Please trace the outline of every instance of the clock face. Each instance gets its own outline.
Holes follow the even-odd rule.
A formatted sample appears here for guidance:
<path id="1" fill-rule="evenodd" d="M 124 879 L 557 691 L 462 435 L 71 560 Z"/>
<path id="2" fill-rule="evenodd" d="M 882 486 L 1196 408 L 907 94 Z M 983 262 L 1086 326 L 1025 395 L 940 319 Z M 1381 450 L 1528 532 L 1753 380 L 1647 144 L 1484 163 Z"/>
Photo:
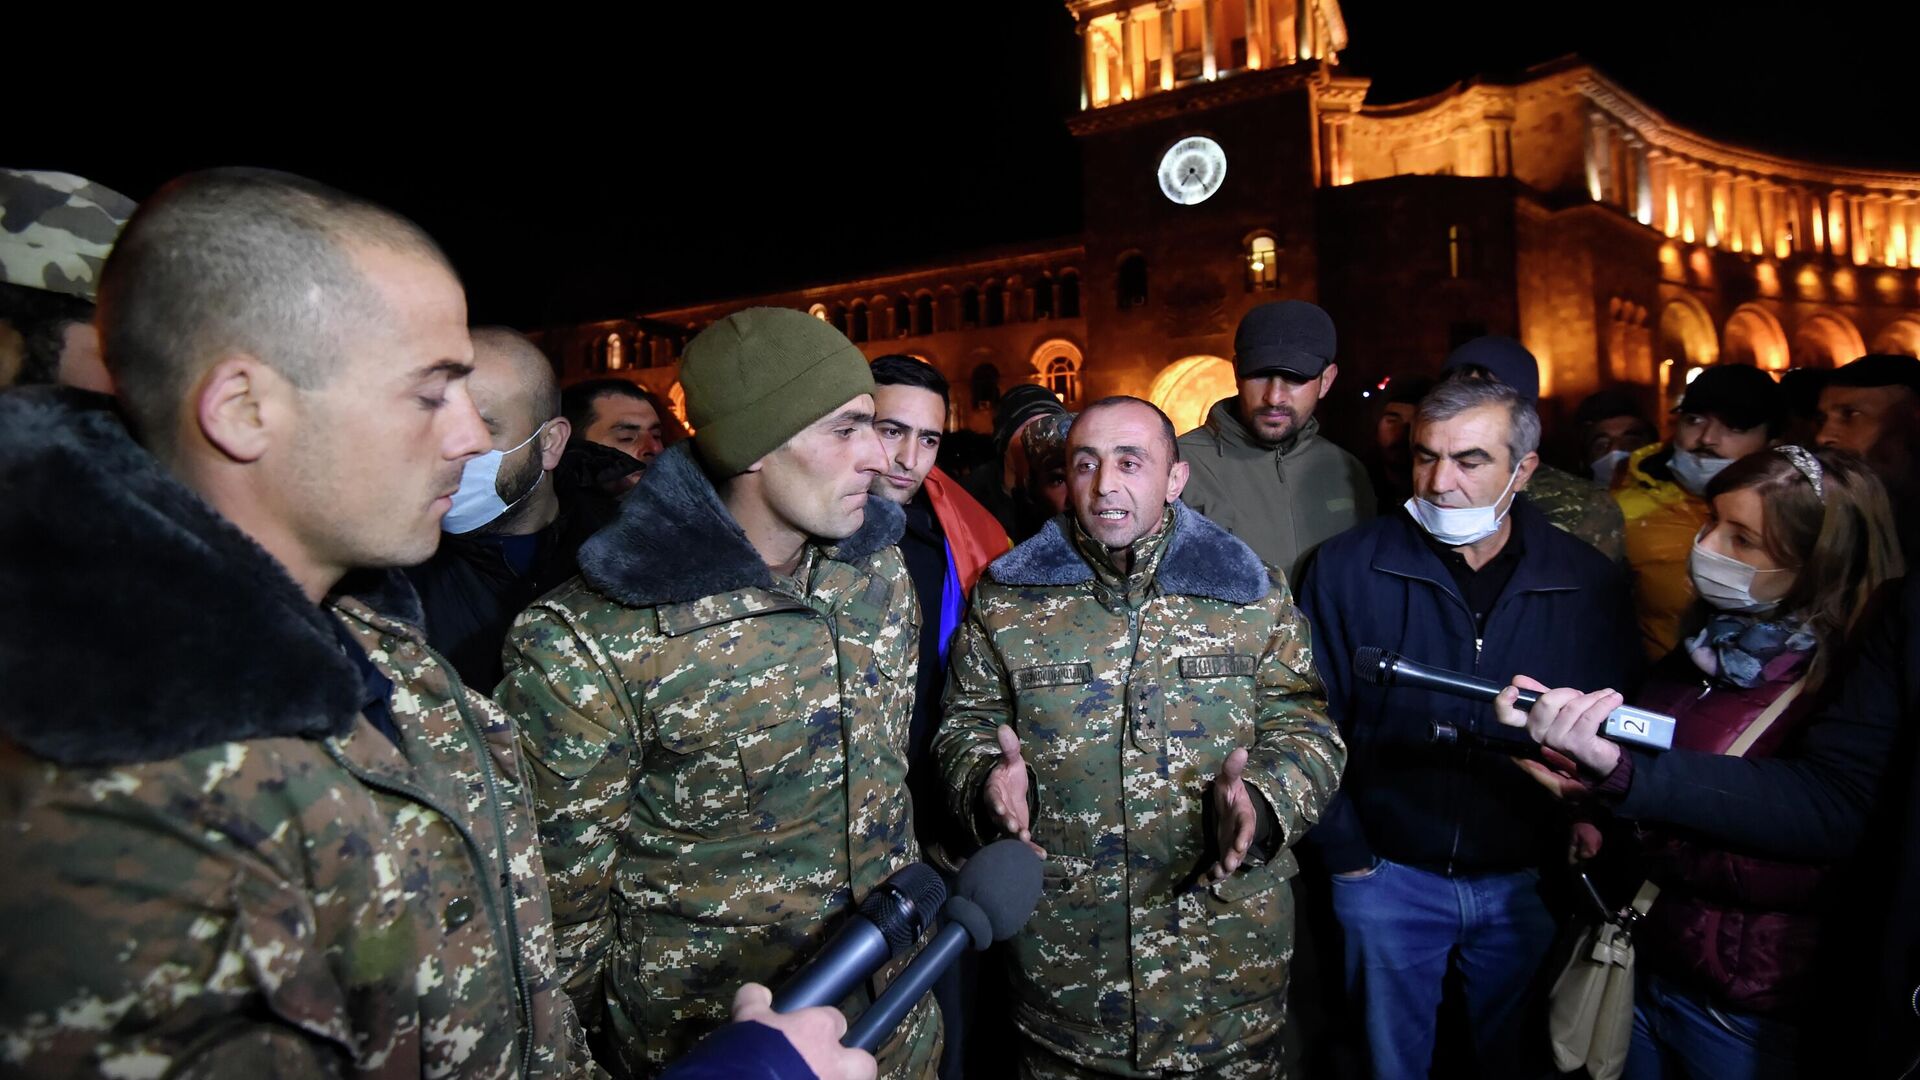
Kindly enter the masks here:
<path id="1" fill-rule="evenodd" d="M 1180 140 L 1167 150 L 1159 165 L 1158 179 L 1161 190 L 1168 199 L 1181 205 L 1192 205 L 1205 201 L 1219 189 L 1225 178 L 1227 167 L 1226 155 L 1218 143 L 1204 136 L 1191 136 Z"/>

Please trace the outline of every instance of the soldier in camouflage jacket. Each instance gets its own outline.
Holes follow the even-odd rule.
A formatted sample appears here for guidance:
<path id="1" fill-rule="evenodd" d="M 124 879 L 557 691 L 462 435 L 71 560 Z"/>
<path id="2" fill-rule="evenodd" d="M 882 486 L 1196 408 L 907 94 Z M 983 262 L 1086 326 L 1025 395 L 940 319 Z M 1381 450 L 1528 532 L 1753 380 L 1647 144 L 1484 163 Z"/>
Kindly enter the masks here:
<path id="1" fill-rule="evenodd" d="M 1173 452 L 1170 424 L 1158 464 L 1108 460 L 1088 419 L 1122 410 L 1099 404 L 1082 415 L 1069 437 L 1074 509 L 989 567 L 956 647 L 937 752 L 957 813 L 986 841 L 998 828 L 981 803 L 990 772 L 1004 760 L 996 729 L 1011 724 L 1031 779 L 1030 836 L 1046 852 L 1047 890 L 1035 915 L 1012 944 L 1018 1026 L 1030 1040 L 1025 1066 L 1035 1075 L 1274 1075 L 1293 929 L 1290 845 L 1310 827 L 1335 787 L 1345 755 L 1313 670 L 1308 629 L 1277 574 L 1240 541 L 1176 501 L 1178 482 L 1134 508 L 1153 529 L 1116 552 L 1095 515 L 1112 503 L 1097 477 L 1114 468 L 1166 468 Z M 1224 862 L 1214 820 L 1223 768 L 1241 775 L 1262 827 L 1244 866 Z M 1126 411 L 1143 418 L 1150 406 L 1127 399 Z M 1236 749 L 1248 751 L 1241 770 L 1226 765 Z M 1147 438 L 1121 449 L 1142 451 Z"/>
<path id="2" fill-rule="evenodd" d="M 724 503 L 698 441 L 726 423 L 707 416 L 695 438 L 658 456 L 613 523 L 581 548 L 582 578 L 530 607 L 510 633 L 499 700 L 518 721 L 534 770 L 545 858 L 553 886 L 562 971 L 582 1014 L 634 1072 L 653 1071 L 723 1020 L 734 986 L 746 979 L 776 986 L 819 948 L 876 885 L 918 856 L 905 782 L 906 743 L 917 664 L 919 616 L 910 577 L 896 546 L 904 521 L 897 505 L 864 495 L 869 476 L 855 477 L 865 510 L 856 531 L 836 542 L 806 541 L 791 572 L 775 573 Z M 877 1054 L 883 1077 L 929 1077 L 938 1061 L 939 1020 L 928 999 Z M 689 345 L 688 362 L 698 370 L 717 336 L 737 329 L 757 348 L 767 319 L 785 344 L 796 324 L 749 311 L 716 325 Z M 831 333 L 871 392 L 871 378 L 857 350 L 820 321 L 790 310 L 801 335 Z M 875 467 L 882 461 L 867 396 L 865 426 L 845 437 L 870 440 Z M 683 373 L 692 411 L 705 388 Z M 857 1016 L 863 993 L 843 1006 Z"/>
<path id="3" fill-rule="evenodd" d="M 550 914 L 531 806 L 509 720 L 426 648 L 412 591 L 396 573 L 361 575 L 366 591 L 312 604 L 281 565 L 135 445 L 105 397 L 36 389 L 0 396 L 0 470 L 10 495 L 0 507 L 0 609 L 15 613 L 0 649 L 0 804 L 6 808 L 0 893 L 0 1059 L 11 1076 L 562 1077 L 592 1072 L 574 1013 L 555 976 Z M 369 722 L 366 705 L 387 682 L 398 745 Z"/>

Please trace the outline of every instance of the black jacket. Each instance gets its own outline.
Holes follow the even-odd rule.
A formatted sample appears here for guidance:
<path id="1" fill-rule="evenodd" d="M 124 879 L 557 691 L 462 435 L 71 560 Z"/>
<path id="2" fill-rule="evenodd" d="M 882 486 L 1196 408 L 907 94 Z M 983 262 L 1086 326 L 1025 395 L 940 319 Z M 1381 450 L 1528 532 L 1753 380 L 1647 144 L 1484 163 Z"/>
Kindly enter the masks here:
<path id="1" fill-rule="evenodd" d="M 1565 849 L 1567 819 L 1544 789 L 1502 756 L 1433 745 L 1430 724 L 1439 721 L 1482 733 L 1497 727 L 1488 703 L 1408 688 L 1386 688 L 1360 683 L 1354 677 L 1352 655 L 1362 645 L 1384 648 L 1416 661 L 1502 683 L 1523 672 L 1550 685 L 1634 690 L 1639 646 L 1619 569 L 1589 545 L 1557 529 L 1523 497 L 1515 500 L 1510 517 L 1523 549 L 1510 579 L 1488 615 L 1483 640 L 1477 642 L 1473 617 L 1449 572 L 1404 510 L 1374 519 L 1324 543 L 1304 575 L 1298 598 L 1312 625 L 1316 668 L 1326 685 L 1329 711 L 1345 735 L 1351 758 L 1340 791 L 1309 838 L 1333 873 L 1364 869 L 1378 856 L 1443 872 L 1518 870 Z"/>
<path id="2" fill-rule="evenodd" d="M 517 615 L 534 601 L 578 574 L 577 553 L 581 544 L 610 519 L 618 503 L 559 486 L 560 512 L 540 534 L 538 550 L 530 572 L 518 575 L 503 557 L 497 540 L 477 534 L 443 537 L 440 548 L 428 562 L 407 571 L 425 611 L 425 627 L 430 645 L 448 660 L 467 684 L 488 695 L 503 677 L 501 654 L 506 635 Z"/>

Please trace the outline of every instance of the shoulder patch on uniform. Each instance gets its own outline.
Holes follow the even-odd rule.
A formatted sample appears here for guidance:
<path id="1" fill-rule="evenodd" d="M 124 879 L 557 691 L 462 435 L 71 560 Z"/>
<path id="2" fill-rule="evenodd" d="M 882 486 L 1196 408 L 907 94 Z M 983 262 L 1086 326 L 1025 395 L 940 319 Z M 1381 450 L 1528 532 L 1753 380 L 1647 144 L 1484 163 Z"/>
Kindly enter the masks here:
<path id="1" fill-rule="evenodd" d="M 1092 668 L 1091 663 L 1076 663 L 1044 665 L 1014 670 L 1009 675 L 1009 681 L 1016 692 L 1049 686 L 1072 685 L 1082 685 L 1092 682 Z"/>
<path id="2" fill-rule="evenodd" d="M 1184 678 L 1213 678 L 1243 676 L 1250 677 L 1256 673 L 1257 658 L 1248 654 L 1217 654 L 1210 655 L 1182 657 L 1179 661 L 1179 673 Z"/>

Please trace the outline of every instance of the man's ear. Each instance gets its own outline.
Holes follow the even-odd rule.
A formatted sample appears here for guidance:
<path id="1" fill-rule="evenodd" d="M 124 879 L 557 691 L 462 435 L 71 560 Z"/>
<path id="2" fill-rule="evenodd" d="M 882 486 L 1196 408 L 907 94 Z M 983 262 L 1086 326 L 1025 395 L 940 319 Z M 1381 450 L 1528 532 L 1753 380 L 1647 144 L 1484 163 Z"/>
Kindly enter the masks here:
<path id="1" fill-rule="evenodd" d="M 1190 475 L 1190 465 L 1184 461 L 1173 463 L 1170 470 L 1166 499 L 1169 504 L 1179 498 L 1187 483 Z"/>
<path id="2" fill-rule="evenodd" d="M 281 375 L 250 354 L 233 352 L 219 360 L 200 378 L 192 399 L 196 426 L 206 442 L 235 463 L 251 463 L 264 456 L 283 427 L 289 423 L 293 388 Z"/>
<path id="3" fill-rule="evenodd" d="M 540 441 L 540 450 L 542 471 L 551 471 L 556 468 L 570 439 L 571 431 L 570 423 L 563 417 L 557 417 L 549 421 Z"/>
<path id="4" fill-rule="evenodd" d="M 1337 364 L 1329 363 L 1319 377 L 1319 397 L 1324 398 L 1330 391 L 1337 377 L 1338 370 Z"/>
<path id="5" fill-rule="evenodd" d="M 1516 492 L 1526 489 L 1529 480 L 1536 470 L 1540 462 L 1538 452 L 1530 452 L 1521 459 L 1513 487 Z"/>

